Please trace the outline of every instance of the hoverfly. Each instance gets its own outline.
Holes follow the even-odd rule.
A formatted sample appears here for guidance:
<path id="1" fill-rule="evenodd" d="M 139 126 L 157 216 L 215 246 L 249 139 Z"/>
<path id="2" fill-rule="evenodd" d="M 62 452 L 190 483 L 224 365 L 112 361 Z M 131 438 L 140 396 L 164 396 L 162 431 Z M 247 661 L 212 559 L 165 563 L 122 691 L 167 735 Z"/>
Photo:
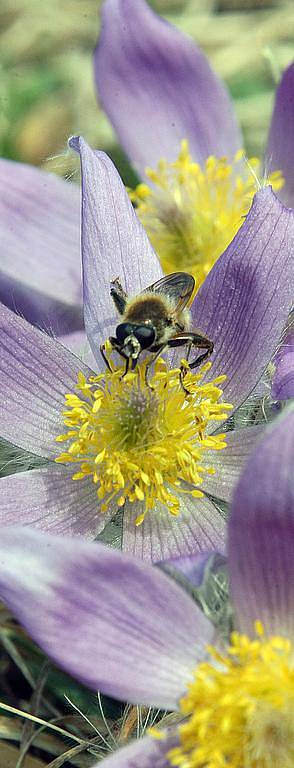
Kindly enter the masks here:
<path id="1" fill-rule="evenodd" d="M 197 330 L 189 330 L 191 321 L 188 306 L 194 291 L 195 281 L 192 276 L 184 272 L 176 272 L 163 277 L 138 295 L 129 298 L 121 285 L 119 278 L 112 280 L 110 294 L 123 321 L 116 327 L 115 336 L 108 337 L 110 344 L 126 361 L 124 376 L 128 372 L 129 368 L 134 369 L 142 352 L 147 351 L 154 354 L 146 366 L 146 382 L 148 385 L 148 370 L 157 358 L 168 348 L 186 346 L 187 351 L 186 355 L 187 361 L 193 347 L 206 350 L 189 363 L 189 368 L 193 369 L 199 366 L 213 351 L 213 342 Z M 99 348 L 107 367 L 111 370 L 104 344 Z M 180 376 L 182 385 L 186 369 L 182 367 Z"/>

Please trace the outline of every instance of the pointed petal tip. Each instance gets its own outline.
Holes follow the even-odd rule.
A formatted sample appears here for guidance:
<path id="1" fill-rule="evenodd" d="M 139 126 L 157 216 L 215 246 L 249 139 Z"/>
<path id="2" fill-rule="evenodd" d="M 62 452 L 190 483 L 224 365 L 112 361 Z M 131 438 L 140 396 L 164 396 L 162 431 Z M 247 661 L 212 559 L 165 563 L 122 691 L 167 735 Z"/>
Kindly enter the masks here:
<path id="1" fill-rule="evenodd" d="M 259 204 L 263 204 L 268 203 L 271 201 L 275 201 L 281 208 L 285 208 L 285 207 L 275 192 L 270 184 L 265 184 L 257 189 L 252 202 L 252 208 Z"/>
<path id="2" fill-rule="evenodd" d="M 7 528 L 2 531 L 0 546 L 0 595 L 37 643 L 59 665 L 90 688 L 122 700 L 159 707 L 163 709 L 175 709 L 198 660 L 202 659 L 206 643 L 211 641 L 214 631 L 211 624 L 186 593 L 165 574 L 153 567 L 96 542 L 92 544 L 65 536 L 50 536 L 25 528 Z"/>
<path id="3" fill-rule="evenodd" d="M 294 148 L 293 128 L 294 110 L 294 61 L 289 65 L 284 71 L 276 90 L 274 107 L 270 125 L 267 147 L 265 154 L 265 165 L 267 169 L 271 171 L 280 170 L 284 176 L 285 184 L 279 195 L 289 208 L 294 206 L 294 180 L 293 170 Z"/>
<path id="4" fill-rule="evenodd" d="M 75 150 L 73 151 L 79 152 L 80 150 L 80 141 L 82 137 L 78 135 L 74 135 L 68 138 L 68 146 L 69 148 Z"/>
<path id="5" fill-rule="evenodd" d="M 187 137 L 195 161 L 204 162 L 208 154 L 232 154 L 239 149 L 242 143 L 232 102 L 224 85 L 212 69 L 207 59 L 195 42 L 155 12 L 145 0 L 138 0 L 135 4 L 130 0 L 106 0 L 102 7 L 100 37 L 94 55 L 94 72 L 99 100 L 109 117 L 126 152 L 139 172 L 143 175 L 147 166 L 155 167 L 162 156 L 173 161 L 178 153 L 181 140 Z"/>
<path id="6" fill-rule="evenodd" d="M 93 150 L 82 137 L 75 136 L 70 139 L 70 146 L 80 154 L 82 177 L 82 249 L 85 325 L 90 344 L 98 366 L 100 366 L 99 348 L 116 323 L 116 313 L 109 289 L 111 281 L 118 275 L 122 278 L 126 292 L 131 295 L 137 293 L 163 275 L 157 258 L 149 242 L 145 230 L 137 217 L 120 176 L 111 159 L 103 152 Z"/>
<path id="7" fill-rule="evenodd" d="M 81 154 L 83 150 L 87 151 L 94 154 L 96 160 L 103 160 L 108 163 L 108 165 L 112 166 L 113 171 L 116 171 L 115 166 L 111 159 L 107 154 L 107 153 L 102 150 L 97 149 L 93 150 L 92 149 L 82 135 L 74 135 L 68 138 L 68 144 L 69 148 L 73 150 L 79 154 Z"/>
<path id="8" fill-rule="evenodd" d="M 294 210 L 292 206 L 288 204 L 288 202 L 281 198 L 281 194 L 273 190 L 272 185 L 267 183 L 257 190 L 253 198 L 251 207 L 248 212 L 247 216 L 252 212 L 258 213 L 260 209 L 264 208 L 264 210 L 270 212 L 270 206 L 275 211 L 277 215 L 284 213 L 289 214 L 290 218 L 294 215 Z"/>
<path id="9" fill-rule="evenodd" d="M 169 750 L 178 745 L 177 731 L 174 728 L 164 734 L 161 730 L 161 739 L 156 739 L 148 735 L 133 741 L 126 746 L 120 748 L 105 758 L 99 765 L 103 768 L 102 763 L 104 762 L 105 768 L 167 768 L 171 765 L 167 757 Z M 99 768 L 97 764 L 92 768 Z"/>
<path id="10" fill-rule="evenodd" d="M 263 194 L 263 199 L 271 199 L 279 206 L 281 211 L 287 211 L 294 214 L 293 206 L 288 204 L 285 200 L 281 198 L 280 192 L 275 192 L 270 184 L 266 184 L 263 188 L 256 193 L 257 195 Z"/>

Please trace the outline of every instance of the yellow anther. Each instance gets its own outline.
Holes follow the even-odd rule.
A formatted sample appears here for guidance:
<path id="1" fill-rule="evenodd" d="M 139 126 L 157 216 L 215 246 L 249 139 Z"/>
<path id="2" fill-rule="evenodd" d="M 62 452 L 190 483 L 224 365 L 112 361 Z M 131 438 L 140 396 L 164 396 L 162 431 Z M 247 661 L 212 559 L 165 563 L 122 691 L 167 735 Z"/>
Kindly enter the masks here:
<path id="1" fill-rule="evenodd" d="M 258 158 L 246 159 L 243 148 L 237 152 L 231 165 L 225 157 L 208 157 L 202 169 L 190 156 L 188 141 L 183 139 L 178 159 L 171 163 L 161 159 L 156 169 L 147 169 L 146 174 L 153 185 L 141 184 L 130 193 L 131 200 L 135 203 L 137 212 L 160 259 L 165 273 L 181 270 L 194 274 L 198 290 L 216 260 L 223 252 L 236 234 L 250 208 L 253 197 L 258 188 L 266 184 L 271 184 L 274 190 L 279 190 L 285 184 L 280 171 L 275 171 L 264 180 L 262 176 L 261 164 Z"/>
<path id="2" fill-rule="evenodd" d="M 221 391 L 214 381 L 203 384 L 201 379 L 210 367 L 206 365 L 195 375 L 187 369 L 185 380 L 191 394 L 187 397 L 180 383 L 179 369 L 170 370 L 164 360 L 157 360 L 149 387 L 145 384 L 146 362 L 139 365 L 135 371 L 122 379 L 120 370 L 113 373 L 108 371 L 87 381 L 83 375 L 78 377 L 77 392 L 83 391 L 83 399 L 72 393 L 66 395 L 65 423 L 69 429 L 56 440 L 69 443 L 67 451 L 56 458 L 58 463 L 71 462 L 78 466 L 73 478 L 77 480 L 90 475 L 97 486 L 97 496 L 105 511 L 114 497 L 118 508 L 128 501 L 137 505 L 141 510 L 136 519 L 136 525 L 141 525 L 147 512 L 152 511 L 159 504 L 176 517 L 180 512 L 180 500 L 187 492 L 194 498 L 200 498 L 203 494 L 201 488 L 205 475 L 215 471 L 209 465 L 210 458 L 205 453 L 225 448 L 225 434 L 208 435 L 212 423 L 226 416 L 228 405 L 220 401 Z"/>
<path id="3" fill-rule="evenodd" d="M 193 682 L 189 684 L 187 693 L 180 703 L 180 709 L 186 720 L 179 728 L 179 746 L 171 750 L 167 755 L 170 765 L 180 768 L 213 768 L 278 768 L 292 768 L 294 764 L 294 679 L 293 648 L 289 640 L 282 637 L 266 637 L 261 622 L 257 621 L 255 625 L 257 637 L 253 640 L 236 632 L 232 633 L 231 643 L 225 655 L 211 646 L 208 650 L 211 656 L 211 662 L 204 662 L 196 669 Z"/>

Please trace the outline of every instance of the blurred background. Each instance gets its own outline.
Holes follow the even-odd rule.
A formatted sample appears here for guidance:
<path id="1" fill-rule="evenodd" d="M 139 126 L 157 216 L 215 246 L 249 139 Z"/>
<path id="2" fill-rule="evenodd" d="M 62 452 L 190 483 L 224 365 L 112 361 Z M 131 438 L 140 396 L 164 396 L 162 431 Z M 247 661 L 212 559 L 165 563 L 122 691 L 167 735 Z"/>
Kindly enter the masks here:
<path id="1" fill-rule="evenodd" d="M 66 144 L 68 136 L 80 132 L 93 146 L 107 150 L 116 162 L 127 183 L 132 183 L 132 175 L 124 157 L 117 147 L 115 137 L 107 119 L 97 104 L 92 75 L 92 52 L 99 34 L 99 12 L 102 0 L 51 0 L 45 3 L 38 0 L 0 0 L 1 102 L 0 125 L 0 149 L 3 156 L 24 162 L 38 165 L 62 175 L 70 175 L 78 166 L 73 153 L 67 153 Z M 244 131 L 246 148 L 249 155 L 262 153 L 273 102 L 273 93 L 282 71 L 294 56 L 294 0 L 152 0 L 151 6 L 196 40 L 206 53 L 218 74 L 224 78 L 235 101 L 238 116 Z"/>

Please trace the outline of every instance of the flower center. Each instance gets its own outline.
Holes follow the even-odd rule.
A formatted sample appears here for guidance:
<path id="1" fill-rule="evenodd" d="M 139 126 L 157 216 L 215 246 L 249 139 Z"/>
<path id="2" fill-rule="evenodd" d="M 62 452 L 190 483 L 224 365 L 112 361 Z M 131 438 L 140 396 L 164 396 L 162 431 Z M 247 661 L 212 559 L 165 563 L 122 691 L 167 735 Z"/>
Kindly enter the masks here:
<path id="1" fill-rule="evenodd" d="M 147 169 L 146 173 L 153 185 L 139 184 L 135 190 L 130 192 L 131 200 L 135 203 L 138 214 L 166 273 L 182 270 L 193 274 L 198 289 L 217 259 L 223 252 L 236 234 L 250 208 L 252 199 L 258 187 L 257 177 L 261 170 L 261 162 L 256 158 L 252 158 L 245 164 L 243 150 L 238 151 L 231 166 L 225 157 L 219 158 L 212 156 L 208 157 L 204 168 L 193 161 L 189 152 L 188 142 L 184 139 L 177 161 L 170 163 L 161 159 L 156 170 Z M 274 190 L 279 190 L 285 183 L 279 170 L 269 175 L 267 183 L 271 184 Z"/>
<path id="2" fill-rule="evenodd" d="M 184 768 L 223 768 L 226 766 L 236 768 L 294 768 L 294 679 L 293 648 L 289 640 L 276 635 L 266 639 L 261 622 L 256 622 L 257 639 L 252 640 L 234 631 L 226 657 L 213 648 L 209 649 L 213 663 L 202 663 L 196 671 L 194 680 L 190 685 L 187 693 L 180 703 L 182 712 L 188 719 L 179 729 L 180 745 L 168 753 L 169 765 Z"/>
<path id="3" fill-rule="evenodd" d="M 212 474 L 214 470 L 209 466 L 206 451 L 223 449 L 226 445 L 224 434 L 210 435 L 212 424 L 227 417 L 227 412 L 233 406 L 219 401 L 222 391 L 218 386 L 226 377 L 221 375 L 209 383 L 201 383 L 203 376 L 211 367 L 209 362 L 195 375 L 187 371 L 184 383 L 190 394 L 186 394 L 180 382 L 178 369 L 170 370 L 162 359 L 155 364 L 149 387 L 145 382 L 146 362 L 139 365 L 135 371 L 123 377 L 121 370 L 90 377 L 88 382 L 81 372 L 78 377 L 77 394 L 67 394 L 63 422 L 69 430 L 57 438 L 58 442 L 68 442 L 67 452 L 56 457 L 57 463 L 72 462 L 79 466 L 72 479 L 77 480 L 90 476 L 97 487 L 97 496 L 101 502 L 101 512 L 106 511 L 110 501 L 115 497 L 119 507 L 127 501 L 139 503 L 140 513 L 135 520 L 137 525 L 143 522 L 146 512 L 153 509 L 159 501 L 173 515 L 179 515 L 181 497 L 187 493 L 197 498 L 204 495 L 198 488 L 202 483 L 204 473 Z"/>

